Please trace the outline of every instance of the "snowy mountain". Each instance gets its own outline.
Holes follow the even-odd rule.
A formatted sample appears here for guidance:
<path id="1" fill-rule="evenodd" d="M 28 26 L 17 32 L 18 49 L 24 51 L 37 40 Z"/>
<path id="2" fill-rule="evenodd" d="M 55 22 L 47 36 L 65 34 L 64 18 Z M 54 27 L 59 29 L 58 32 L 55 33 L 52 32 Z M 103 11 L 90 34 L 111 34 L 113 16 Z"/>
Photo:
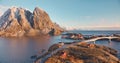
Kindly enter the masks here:
<path id="1" fill-rule="evenodd" d="M 59 34 L 64 30 L 52 22 L 48 14 L 43 10 L 37 7 L 34 9 L 33 13 L 28 10 L 27 10 L 23 8 L 11 7 L 13 8 L 8 9 L 0 18 L 0 36 L 4 36 L 6 37 L 13 36 L 17 37 L 15 36 L 34 36 L 42 34 L 58 35 Z"/>

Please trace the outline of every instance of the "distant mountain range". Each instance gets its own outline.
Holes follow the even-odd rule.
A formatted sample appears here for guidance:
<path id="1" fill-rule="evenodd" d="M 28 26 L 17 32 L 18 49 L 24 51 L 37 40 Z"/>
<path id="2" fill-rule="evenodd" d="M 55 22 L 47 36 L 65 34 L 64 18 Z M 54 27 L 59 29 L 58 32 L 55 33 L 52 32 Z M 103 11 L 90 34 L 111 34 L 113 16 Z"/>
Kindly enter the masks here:
<path id="1" fill-rule="evenodd" d="M 112 31 L 120 30 L 120 27 L 89 27 L 87 28 L 75 28 L 65 29 L 68 30 L 102 30 L 100 31 L 105 30 L 112 30 L 110 31 L 114 30 Z"/>
<path id="2" fill-rule="evenodd" d="M 8 9 L 0 18 L 0 36 L 7 37 L 11 36 L 14 37 L 29 36 L 34 36 L 43 34 L 56 35 L 60 34 L 63 30 L 60 26 L 52 22 L 48 14 L 43 10 L 37 7 L 34 9 L 33 13 L 28 10 L 27 10 L 23 8 L 11 7 L 13 8 Z"/>
<path id="3" fill-rule="evenodd" d="M 85 30 L 120 30 L 120 27 L 96 27 L 87 29 Z"/>

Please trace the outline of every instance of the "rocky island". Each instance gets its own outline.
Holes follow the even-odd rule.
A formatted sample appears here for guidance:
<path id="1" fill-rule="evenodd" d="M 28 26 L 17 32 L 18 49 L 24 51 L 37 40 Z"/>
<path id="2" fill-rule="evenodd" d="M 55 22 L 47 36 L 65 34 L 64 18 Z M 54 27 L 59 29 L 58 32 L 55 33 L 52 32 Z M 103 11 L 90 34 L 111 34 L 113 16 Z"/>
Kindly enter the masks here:
<path id="1" fill-rule="evenodd" d="M 64 43 L 60 43 L 52 45 L 48 50 L 48 51 L 41 56 L 39 56 L 37 57 L 36 55 L 36 59 L 34 63 L 120 63 L 120 61 L 117 57 L 117 51 L 113 49 L 102 45 L 90 44 L 83 42 L 75 42 L 73 43 L 68 43 L 70 44 Z"/>
<path id="2" fill-rule="evenodd" d="M 52 22 L 49 16 L 45 11 L 40 8 L 36 7 L 33 12 L 33 13 L 30 11 L 26 9 L 22 8 L 13 7 L 9 9 L 0 17 L 0 36 L 5 37 L 14 37 L 29 36 L 38 36 L 42 34 L 57 35 L 61 34 L 61 33 L 63 30 L 60 26 Z"/>

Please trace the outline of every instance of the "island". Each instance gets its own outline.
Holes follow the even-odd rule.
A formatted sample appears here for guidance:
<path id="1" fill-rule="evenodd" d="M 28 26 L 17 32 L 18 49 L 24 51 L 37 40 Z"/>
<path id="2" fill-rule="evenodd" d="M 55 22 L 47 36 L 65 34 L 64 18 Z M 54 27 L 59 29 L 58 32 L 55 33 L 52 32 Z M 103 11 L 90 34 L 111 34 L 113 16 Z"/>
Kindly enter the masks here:
<path id="1" fill-rule="evenodd" d="M 52 45 L 49 49 L 40 56 L 33 57 L 35 58 L 35 59 L 34 63 L 120 63 L 119 57 L 118 59 L 117 57 L 117 52 L 116 50 L 109 47 L 104 46 L 102 45 L 90 44 L 83 42 L 74 42 L 68 43 L 60 42 L 60 43 Z"/>

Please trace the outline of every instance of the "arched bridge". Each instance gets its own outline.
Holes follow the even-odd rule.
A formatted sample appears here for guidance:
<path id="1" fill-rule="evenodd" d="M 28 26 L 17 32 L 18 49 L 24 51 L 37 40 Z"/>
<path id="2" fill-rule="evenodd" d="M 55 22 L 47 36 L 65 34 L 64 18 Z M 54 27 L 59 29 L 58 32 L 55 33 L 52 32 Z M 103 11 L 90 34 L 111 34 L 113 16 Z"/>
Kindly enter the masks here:
<path id="1" fill-rule="evenodd" d="M 99 37 L 86 40 L 81 41 L 84 42 L 88 42 L 86 43 L 93 42 L 95 43 L 97 40 L 105 39 L 109 39 L 110 42 L 112 38 L 113 39 L 120 38 L 120 37 L 110 36 L 108 37 Z"/>

